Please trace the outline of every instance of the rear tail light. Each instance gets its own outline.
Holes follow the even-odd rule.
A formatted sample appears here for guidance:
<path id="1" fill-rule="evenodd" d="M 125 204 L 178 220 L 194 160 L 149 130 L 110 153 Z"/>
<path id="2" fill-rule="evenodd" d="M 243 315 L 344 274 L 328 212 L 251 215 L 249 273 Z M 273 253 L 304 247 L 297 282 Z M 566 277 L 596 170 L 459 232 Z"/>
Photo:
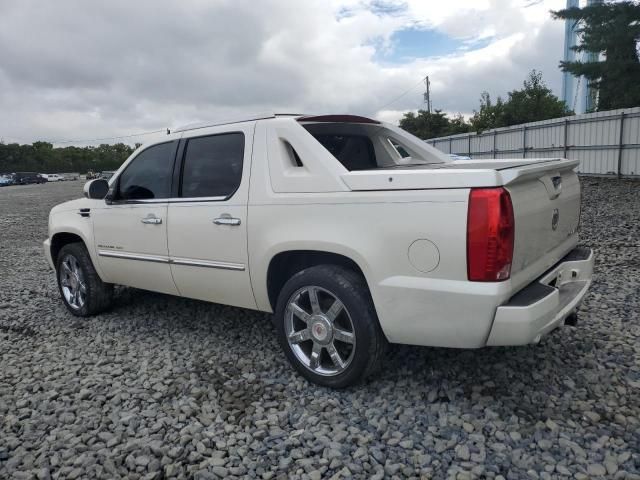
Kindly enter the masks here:
<path id="1" fill-rule="evenodd" d="M 513 256 L 514 234 L 514 219 L 512 203 L 509 193 L 503 188 L 479 188 L 470 190 L 467 226 L 467 258 L 468 280 L 473 281 L 491 282 L 507 280 L 510 276 Z"/>

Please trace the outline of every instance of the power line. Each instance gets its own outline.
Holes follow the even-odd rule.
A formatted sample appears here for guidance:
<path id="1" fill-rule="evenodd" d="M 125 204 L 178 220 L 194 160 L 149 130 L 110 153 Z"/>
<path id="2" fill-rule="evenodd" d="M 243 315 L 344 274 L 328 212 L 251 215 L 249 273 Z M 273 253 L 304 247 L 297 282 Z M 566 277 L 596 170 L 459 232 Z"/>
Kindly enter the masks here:
<path id="1" fill-rule="evenodd" d="M 405 91 L 404 92 L 387 103 L 376 109 L 375 112 L 379 111 L 394 103 L 409 93 L 413 90 L 418 86 L 423 84 L 424 80 L 423 76 L 419 81 L 419 82 Z"/>
<path id="2" fill-rule="evenodd" d="M 107 140 L 111 140 L 129 138 L 148 135 L 157 133 L 166 132 L 167 130 L 163 128 L 158 130 L 151 131 L 125 135 L 120 136 L 106 137 L 90 139 L 61 140 L 47 140 L 51 143 L 65 144 L 66 143 L 87 143 Z"/>
<path id="3" fill-rule="evenodd" d="M 87 143 L 110 140 L 122 139 L 148 135 L 165 132 L 168 130 L 164 128 L 157 130 L 124 135 L 119 136 L 105 137 L 89 139 L 75 139 L 69 140 L 49 139 L 35 140 L 38 141 L 44 141 L 50 143 L 57 144 L 80 143 Z M 13 138 L 17 139 L 28 140 L 24 137 L 10 135 L 6 135 L 7 138 Z"/>

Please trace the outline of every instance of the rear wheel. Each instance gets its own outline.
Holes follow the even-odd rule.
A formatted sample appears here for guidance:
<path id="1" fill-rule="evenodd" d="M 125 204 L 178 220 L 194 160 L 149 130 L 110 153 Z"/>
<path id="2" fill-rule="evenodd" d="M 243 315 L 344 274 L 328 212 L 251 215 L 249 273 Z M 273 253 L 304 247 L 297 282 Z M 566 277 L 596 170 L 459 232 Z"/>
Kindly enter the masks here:
<path id="1" fill-rule="evenodd" d="M 292 277 L 285 285 L 280 293 L 275 316 L 280 343 L 290 363 L 308 380 L 321 385 L 336 388 L 341 388 L 357 383 L 379 367 L 386 347 L 386 340 L 380 328 L 366 284 L 359 274 L 338 266 L 322 265 L 303 270 Z"/>
<path id="2" fill-rule="evenodd" d="M 83 243 L 72 243 L 66 245 L 60 250 L 57 260 L 57 277 L 60 294 L 67 309 L 74 315 L 84 317 L 94 315 L 106 309 L 111 305 L 113 293 L 113 285 L 102 282 L 94 268 L 90 257 Z"/>

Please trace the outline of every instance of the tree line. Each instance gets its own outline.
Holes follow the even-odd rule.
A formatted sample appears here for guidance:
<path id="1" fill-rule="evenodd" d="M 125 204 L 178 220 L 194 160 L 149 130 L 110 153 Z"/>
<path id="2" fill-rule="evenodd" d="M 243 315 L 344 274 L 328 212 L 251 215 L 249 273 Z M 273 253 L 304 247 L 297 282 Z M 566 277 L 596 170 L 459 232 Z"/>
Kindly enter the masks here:
<path id="1" fill-rule="evenodd" d="M 405 113 L 399 123 L 400 127 L 421 138 L 426 139 L 475 131 L 479 131 L 506 126 L 560 117 L 573 114 L 566 106 L 564 102 L 558 99 L 546 85 L 540 72 L 533 70 L 523 84 L 523 88 L 509 92 L 506 101 L 499 96 L 494 102 L 486 91 L 481 94 L 479 109 L 474 111 L 474 115 L 467 121 L 459 114 L 451 118 L 440 110 L 431 111 L 419 110 L 417 114 L 413 112 Z"/>
<path id="2" fill-rule="evenodd" d="M 122 143 L 110 145 L 106 144 L 82 147 L 73 146 L 61 147 L 54 147 L 51 143 L 39 141 L 32 144 L 21 144 L 13 143 L 7 144 L 0 142 L 0 173 L 8 173 L 20 171 L 43 173 L 59 173 L 72 172 L 85 173 L 90 170 L 95 171 L 103 171 L 116 170 L 124 161 L 140 144 L 135 147 Z"/>

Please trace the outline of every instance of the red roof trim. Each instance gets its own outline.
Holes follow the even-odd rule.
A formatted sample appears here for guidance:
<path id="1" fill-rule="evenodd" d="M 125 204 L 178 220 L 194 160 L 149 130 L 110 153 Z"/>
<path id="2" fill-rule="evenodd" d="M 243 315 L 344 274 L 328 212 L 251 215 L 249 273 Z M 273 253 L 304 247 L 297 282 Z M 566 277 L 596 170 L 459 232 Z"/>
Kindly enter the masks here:
<path id="1" fill-rule="evenodd" d="M 380 122 L 369 118 L 355 115 L 321 115 L 319 116 L 304 116 L 297 119 L 300 122 L 343 123 L 353 123 L 376 124 L 380 124 Z"/>

